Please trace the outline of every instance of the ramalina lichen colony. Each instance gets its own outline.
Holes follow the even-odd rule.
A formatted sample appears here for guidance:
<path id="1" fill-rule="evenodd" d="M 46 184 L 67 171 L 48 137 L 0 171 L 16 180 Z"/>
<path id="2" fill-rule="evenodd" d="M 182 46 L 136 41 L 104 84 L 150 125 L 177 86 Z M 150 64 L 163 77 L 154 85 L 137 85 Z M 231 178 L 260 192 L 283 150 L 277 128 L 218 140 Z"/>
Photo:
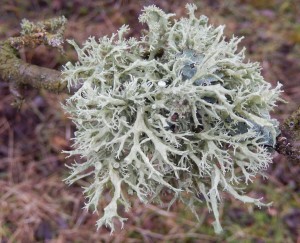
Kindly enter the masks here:
<path id="1" fill-rule="evenodd" d="M 98 206 L 104 193 L 110 193 L 111 199 L 104 208 L 97 223 L 98 227 L 105 225 L 115 230 L 114 220 L 118 219 L 123 224 L 126 219 L 119 215 L 118 206 L 123 204 L 128 211 L 130 207 L 130 199 L 137 197 L 144 203 L 165 201 L 165 194 L 172 198 L 169 202 L 169 207 L 177 200 L 181 201 L 197 215 L 197 205 L 204 201 L 215 216 L 214 228 L 217 233 L 222 230 L 219 220 L 218 204 L 221 200 L 220 191 L 225 191 L 242 202 L 253 203 L 258 206 L 265 205 L 259 200 L 241 194 L 239 187 L 252 181 L 255 176 L 263 172 L 271 161 L 271 151 L 278 133 L 278 125 L 276 120 L 270 118 L 269 111 L 273 109 L 280 92 L 280 84 L 274 89 L 262 78 L 258 63 L 244 62 L 244 50 L 237 52 L 237 46 L 241 39 L 234 37 L 227 42 L 223 35 L 224 26 L 215 27 L 208 25 L 206 16 L 194 17 L 195 5 L 187 5 L 188 18 L 173 19 L 174 14 L 167 14 L 155 6 L 146 6 L 138 19 L 149 28 L 140 39 L 123 37 L 128 31 L 128 26 L 122 26 L 118 32 L 110 37 L 105 36 L 97 42 L 94 38 L 89 38 L 81 49 L 74 41 L 70 41 L 77 51 L 79 61 L 74 65 L 70 63 L 66 64 L 63 74 L 69 86 L 80 87 L 77 92 L 68 99 L 65 108 L 69 112 L 77 128 L 75 135 L 74 151 L 69 152 L 70 155 L 80 155 L 86 162 L 74 163 L 71 167 L 71 175 L 66 179 L 69 184 L 87 176 L 90 185 L 83 189 L 87 199 L 85 207 L 96 212 L 100 210 Z"/>

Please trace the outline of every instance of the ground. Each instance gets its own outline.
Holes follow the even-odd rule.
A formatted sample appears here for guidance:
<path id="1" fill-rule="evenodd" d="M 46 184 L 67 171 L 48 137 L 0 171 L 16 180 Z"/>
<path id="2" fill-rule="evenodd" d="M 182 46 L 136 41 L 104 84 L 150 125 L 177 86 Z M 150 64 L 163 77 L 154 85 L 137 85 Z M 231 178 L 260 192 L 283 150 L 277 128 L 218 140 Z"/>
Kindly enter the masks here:
<path id="1" fill-rule="evenodd" d="M 60 106 L 68 95 L 35 90 L 28 87 L 25 91 L 26 100 L 20 110 L 10 105 L 14 100 L 5 82 L 0 82 L 0 242 L 10 242 L 128 242 L 300 242 L 300 169 L 299 165 L 275 153 L 273 163 L 266 173 L 268 179 L 258 178 L 245 191 L 253 197 L 263 197 L 265 202 L 275 202 L 270 209 L 261 209 L 238 202 L 228 196 L 223 199 L 221 218 L 225 231 L 220 235 L 215 235 L 211 225 L 213 218 L 204 205 L 199 207 L 200 221 L 196 221 L 195 217 L 179 202 L 168 211 L 157 205 L 144 205 L 135 200 L 130 213 L 124 213 L 129 218 L 123 231 L 119 230 L 111 236 L 109 230 L 104 228 L 96 231 L 95 223 L 97 216 L 82 210 L 84 200 L 81 187 L 87 185 L 85 180 L 68 187 L 62 180 L 69 174 L 65 165 L 72 162 L 74 158 L 66 158 L 61 151 L 71 149 L 74 127 Z M 194 1 L 198 6 L 197 14 L 207 14 L 212 24 L 226 24 L 226 36 L 246 36 L 240 45 L 247 47 L 247 57 L 252 61 L 259 61 L 262 66 L 262 74 L 274 87 L 278 80 L 284 85 L 282 96 L 289 104 L 279 103 L 272 115 L 282 121 L 300 104 L 300 20 L 300 6 L 297 0 L 248 0 L 214 1 Z M 132 28 L 130 35 L 137 36 L 142 26 L 136 21 L 143 5 L 156 4 L 168 12 L 175 12 L 179 17 L 185 14 L 184 6 L 188 1 L 125 1 L 109 0 L 103 1 L 81 0 L 70 1 L 56 0 L 32 0 L 28 1 L 14 0 L 2 0 L 0 11 L 0 40 L 17 35 L 20 29 L 19 24 L 22 19 L 37 20 L 63 15 L 68 19 L 65 37 L 81 43 L 90 35 L 98 37 L 112 33 L 123 24 L 129 24 Z M 67 60 L 76 60 L 75 51 L 66 43 L 64 56 L 55 50 L 42 46 L 32 50 L 28 49 L 20 51 L 20 57 L 31 63 L 59 70 Z"/>

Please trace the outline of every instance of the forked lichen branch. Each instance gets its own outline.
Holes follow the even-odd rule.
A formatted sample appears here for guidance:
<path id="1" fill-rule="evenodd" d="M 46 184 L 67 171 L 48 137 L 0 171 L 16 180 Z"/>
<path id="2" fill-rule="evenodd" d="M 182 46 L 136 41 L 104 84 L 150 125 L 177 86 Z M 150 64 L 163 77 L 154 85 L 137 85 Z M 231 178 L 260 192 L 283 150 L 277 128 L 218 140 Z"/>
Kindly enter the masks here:
<path id="1" fill-rule="evenodd" d="M 148 30 L 143 30 L 141 38 L 125 38 L 128 27 L 123 25 L 119 31 L 110 37 L 106 36 L 97 41 L 92 36 L 80 47 L 73 41 L 69 41 L 74 47 L 78 55 L 78 63 L 67 63 L 63 72 L 64 78 L 69 87 L 80 86 L 77 92 L 67 100 L 65 108 L 76 125 L 74 150 L 67 153 L 71 155 L 79 155 L 86 160 L 70 166 L 71 174 L 66 180 L 70 184 L 86 176 L 91 184 L 84 189 L 87 199 L 86 208 L 102 213 L 97 223 L 98 228 L 105 224 L 115 231 L 114 219 L 118 219 L 123 225 L 124 219 L 118 211 L 118 205 L 122 204 L 129 208 L 131 195 L 135 195 L 143 202 L 161 202 L 164 194 L 170 194 L 169 208 L 177 199 L 181 201 L 197 215 L 197 209 L 201 196 L 215 217 L 214 230 L 219 233 L 222 229 L 219 218 L 219 205 L 224 191 L 241 201 L 259 206 L 270 206 L 257 199 L 242 195 L 241 187 L 253 181 L 256 176 L 263 173 L 271 161 L 276 139 L 280 132 L 278 120 L 270 118 L 270 113 L 279 99 L 281 83 L 274 88 L 261 77 L 259 63 L 244 62 L 244 50 L 237 52 L 237 46 L 241 39 L 236 37 L 226 40 L 223 34 L 224 26 L 214 27 L 208 24 L 208 19 L 204 16 L 197 18 L 194 13 L 196 6 L 187 4 L 188 17 L 177 20 L 171 19 L 174 15 L 165 13 L 155 6 L 145 7 L 139 20 L 147 25 Z M 99 202 L 106 186 L 111 186 L 111 201 L 103 209 L 98 208 Z"/>

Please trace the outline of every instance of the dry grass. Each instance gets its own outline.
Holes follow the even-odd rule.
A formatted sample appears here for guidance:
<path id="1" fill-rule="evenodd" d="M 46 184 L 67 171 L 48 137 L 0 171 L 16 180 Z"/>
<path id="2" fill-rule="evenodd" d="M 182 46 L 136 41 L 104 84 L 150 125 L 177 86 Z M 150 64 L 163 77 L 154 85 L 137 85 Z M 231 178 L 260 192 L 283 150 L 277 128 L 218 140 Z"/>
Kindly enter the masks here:
<path id="1" fill-rule="evenodd" d="M 269 210 L 259 210 L 248 205 L 243 205 L 229 198 L 225 198 L 222 210 L 222 220 L 226 232 L 220 236 L 214 235 L 211 225 L 212 218 L 203 205 L 199 205 L 200 223 L 178 202 L 168 213 L 163 206 L 143 205 L 137 201 L 132 205 L 132 211 L 126 215 L 128 220 L 124 230 L 116 232 L 111 237 L 108 230 L 102 229 L 97 232 L 94 225 L 98 217 L 82 210 L 84 203 L 81 187 L 88 182 L 82 181 L 68 188 L 61 180 L 69 173 L 64 164 L 72 162 L 60 152 L 65 149 L 71 149 L 70 139 L 74 131 L 73 126 L 62 111 L 60 104 L 66 96 L 28 89 L 26 93 L 26 101 L 20 111 L 10 105 L 14 99 L 5 83 L 0 83 L 0 242 L 62 242 L 233 242 L 300 242 L 300 182 L 299 177 L 300 169 L 279 155 L 275 155 L 274 162 L 268 172 L 269 180 L 258 179 L 251 187 L 251 196 L 264 196 L 267 201 L 274 201 L 274 206 Z M 209 16 L 212 23 L 227 24 L 226 32 L 228 36 L 234 34 L 246 36 L 242 44 L 247 46 L 249 57 L 262 63 L 264 77 L 274 85 L 279 79 L 283 84 L 285 92 L 283 96 L 290 105 L 280 104 L 275 116 L 282 120 L 300 104 L 300 54 L 300 11 L 296 1 L 284 0 L 272 0 L 268 1 L 250 0 L 215 1 L 205 0 L 201 2 L 198 12 Z M 69 19 L 66 36 L 81 42 L 91 35 L 100 36 L 114 32 L 118 27 L 125 23 L 132 27 L 131 35 L 137 36 L 141 27 L 136 20 L 142 5 L 155 3 L 165 10 L 175 12 L 180 16 L 184 14 L 185 1 L 109 1 L 75 0 L 77 1 L 49 0 L 14 1 L 2 0 L 0 12 L 0 38 L 4 39 L 18 33 L 20 20 L 25 17 L 31 20 L 38 20 L 63 14 Z M 66 45 L 66 55 L 62 56 L 57 52 L 41 46 L 35 50 L 23 50 L 20 55 L 24 60 L 40 65 L 58 69 L 67 60 L 76 60 L 75 52 Z"/>

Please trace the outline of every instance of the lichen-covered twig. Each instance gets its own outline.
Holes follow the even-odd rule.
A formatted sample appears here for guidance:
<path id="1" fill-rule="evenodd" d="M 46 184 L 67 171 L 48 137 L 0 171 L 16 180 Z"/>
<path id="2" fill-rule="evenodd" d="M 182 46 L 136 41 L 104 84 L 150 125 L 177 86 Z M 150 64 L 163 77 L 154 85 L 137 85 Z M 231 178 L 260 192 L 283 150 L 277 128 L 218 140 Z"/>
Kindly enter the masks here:
<path id="1" fill-rule="evenodd" d="M 62 50 L 63 36 L 66 20 L 64 17 L 59 17 L 35 23 L 33 23 L 27 20 L 23 20 L 21 25 L 22 27 L 21 36 L 17 37 L 12 37 L 5 41 L 0 41 L 0 77 L 1 81 L 9 82 L 14 91 L 19 87 L 23 85 L 29 85 L 38 89 L 42 88 L 54 92 L 60 92 L 65 90 L 66 85 L 61 80 L 61 74 L 59 71 L 26 63 L 18 57 L 18 50 L 22 47 L 35 47 L 42 44 L 48 45 Z M 17 99 L 23 99 L 19 92 L 13 92 L 15 94 Z"/>
<path id="2" fill-rule="evenodd" d="M 0 43 L 0 79 L 7 82 L 12 83 L 15 85 L 29 85 L 35 88 L 41 88 L 56 92 L 62 91 L 66 86 L 61 80 L 61 74 L 59 71 L 35 65 L 30 64 L 23 61 L 19 58 L 18 59 L 16 51 L 7 41 Z"/>
<path id="3" fill-rule="evenodd" d="M 277 138 L 275 150 L 279 153 L 286 156 L 290 159 L 295 162 L 299 162 L 300 160 L 300 148 L 296 146 L 293 145 L 293 141 L 290 141 L 290 139 L 282 135 L 279 135 Z"/>
<path id="4" fill-rule="evenodd" d="M 291 114 L 280 126 L 281 134 L 277 138 L 276 147 L 276 151 L 281 154 L 286 156 L 294 162 L 299 163 L 300 161 L 300 146 L 295 145 L 295 141 L 296 142 L 300 140 L 300 106 L 296 111 Z"/>
<path id="5" fill-rule="evenodd" d="M 42 44 L 47 45 L 58 48 L 62 51 L 62 43 L 65 41 L 63 36 L 66 22 L 67 22 L 66 18 L 63 15 L 62 17 L 54 18 L 43 21 L 37 22 L 38 23 L 31 22 L 25 19 L 22 20 L 21 27 L 22 28 L 21 32 L 21 36 L 17 37 L 13 37 L 9 38 L 10 45 L 19 50 L 22 47 L 30 47 L 32 48 Z"/>

